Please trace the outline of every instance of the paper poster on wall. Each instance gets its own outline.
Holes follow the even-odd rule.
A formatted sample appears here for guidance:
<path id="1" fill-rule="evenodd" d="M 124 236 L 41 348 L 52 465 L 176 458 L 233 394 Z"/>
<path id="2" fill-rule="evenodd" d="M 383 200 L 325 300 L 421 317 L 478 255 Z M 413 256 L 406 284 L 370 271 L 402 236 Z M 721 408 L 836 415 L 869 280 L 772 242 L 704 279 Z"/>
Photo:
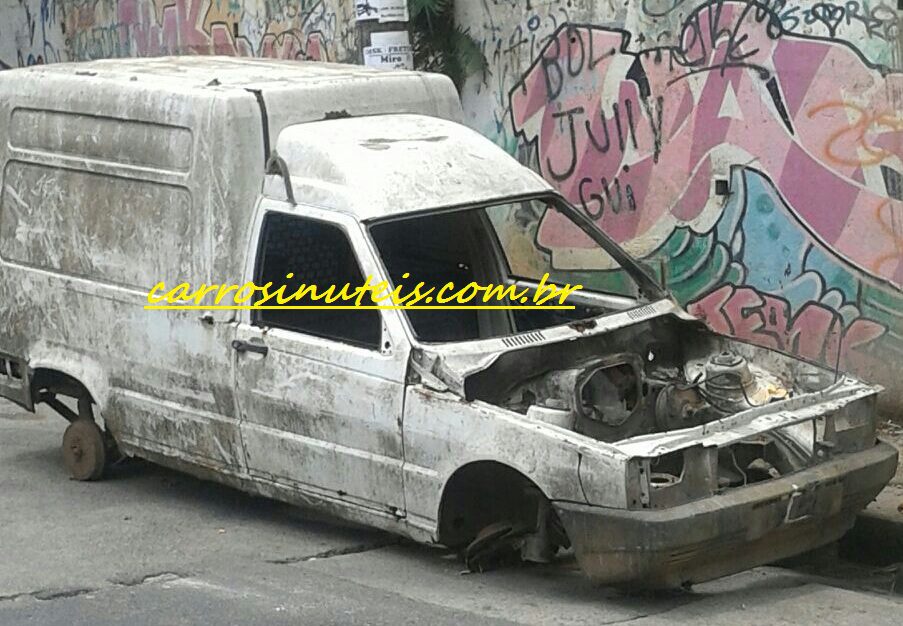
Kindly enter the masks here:
<path id="1" fill-rule="evenodd" d="M 409 19 L 407 4 L 407 0 L 379 0 L 380 5 L 379 16 L 380 23 L 389 22 L 407 22 Z"/>
<path id="2" fill-rule="evenodd" d="M 409 15 L 406 0 L 355 0 L 355 14 L 358 21 L 378 20 L 380 23 L 393 22 L 405 22 L 409 21 Z"/>
<path id="3" fill-rule="evenodd" d="M 408 31 L 391 31 L 385 32 L 371 33 L 371 45 L 364 48 L 364 65 L 385 69 L 413 69 L 413 54 Z"/>
<path id="4" fill-rule="evenodd" d="M 379 8 L 380 0 L 355 0 L 355 16 L 358 21 L 379 20 Z"/>
<path id="5" fill-rule="evenodd" d="M 371 46 L 377 46 L 381 47 L 392 46 L 410 46 L 410 39 L 408 31 L 388 31 L 386 32 L 373 32 L 370 36 L 370 42 Z"/>
<path id="6" fill-rule="evenodd" d="M 364 48 L 364 63 L 366 66 L 384 69 L 404 69 L 408 70 L 413 69 L 413 54 L 410 46 L 370 46 Z"/>

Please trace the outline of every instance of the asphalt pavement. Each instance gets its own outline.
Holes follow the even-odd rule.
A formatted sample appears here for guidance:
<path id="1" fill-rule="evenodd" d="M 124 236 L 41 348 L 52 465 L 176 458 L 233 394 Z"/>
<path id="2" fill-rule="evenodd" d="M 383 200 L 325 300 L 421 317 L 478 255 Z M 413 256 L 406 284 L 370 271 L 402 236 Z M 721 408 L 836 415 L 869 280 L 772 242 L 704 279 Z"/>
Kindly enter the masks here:
<path id="1" fill-rule="evenodd" d="M 860 584 L 856 576 L 826 574 L 830 569 L 762 567 L 682 592 L 639 594 L 595 586 L 583 579 L 573 562 L 465 575 L 462 563 L 442 550 L 411 544 L 386 534 L 341 523 L 290 506 L 250 496 L 143 462 L 124 463 L 106 480 L 90 484 L 68 480 L 58 448 L 67 422 L 50 413 L 28 414 L 9 404 L 0 405 L 0 625 L 296 624 L 611 624 L 630 622 L 642 625 L 686 621 L 704 624 L 901 624 L 903 597 L 876 591 L 881 585 Z M 868 573 L 874 580 L 884 580 L 878 571 Z"/>

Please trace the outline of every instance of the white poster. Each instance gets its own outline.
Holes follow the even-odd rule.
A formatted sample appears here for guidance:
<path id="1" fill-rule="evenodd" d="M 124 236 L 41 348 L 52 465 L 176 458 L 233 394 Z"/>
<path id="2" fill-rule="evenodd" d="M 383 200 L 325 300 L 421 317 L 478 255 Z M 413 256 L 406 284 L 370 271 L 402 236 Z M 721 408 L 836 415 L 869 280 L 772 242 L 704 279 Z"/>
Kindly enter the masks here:
<path id="1" fill-rule="evenodd" d="M 405 22 L 409 21 L 409 17 L 407 5 L 407 0 L 379 0 L 380 7 L 379 14 L 379 22 Z"/>
<path id="2" fill-rule="evenodd" d="M 355 14 L 358 21 L 378 20 L 380 23 L 391 22 L 405 22 L 409 21 L 409 15 L 406 0 L 355 0 Z"/>
<path id="3" fill-rule="evenodd" d="M 408 70 L 413 69 L 413 53 L 410 45 L 388 45 L 386 46 L 370 46 L 364 48 L 364 63 L 366 66 L 384 69 L 404 69 Z"/>
<path id="4" fill-rule="evenodd" d="M 373 32 L 370 36 L 370 42 L 371 46 L 377 46 L 381 47 L 392 46 L 410 46 L 409 32 L 405 31 L 388 31 L 386 32 Z"/>

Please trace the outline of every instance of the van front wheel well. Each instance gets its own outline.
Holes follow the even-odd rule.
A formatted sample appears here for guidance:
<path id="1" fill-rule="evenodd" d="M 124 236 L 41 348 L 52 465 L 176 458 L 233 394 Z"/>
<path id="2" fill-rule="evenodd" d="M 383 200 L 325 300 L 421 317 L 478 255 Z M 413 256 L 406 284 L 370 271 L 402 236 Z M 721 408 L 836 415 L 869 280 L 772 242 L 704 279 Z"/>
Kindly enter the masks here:
<path id="1" fill-rule="evenodd" d="M 534 482 L 512 467 L 493 461 L 478 461 L 458 468 L 445 485 L 439 510 L 438 538 L 440 543 L 450 548 L 461 548 L 473 542 L 484 533 L 500 524 L 510 526 L 525 534 L 546 533 L 547 518 L 554 518 L 555 514 L 546 497 Z M 552 537 L 560 545 L 567 545 L 567 538 Z M 557 526 L 555 519 L 549 519 L 553 525 Z"/>

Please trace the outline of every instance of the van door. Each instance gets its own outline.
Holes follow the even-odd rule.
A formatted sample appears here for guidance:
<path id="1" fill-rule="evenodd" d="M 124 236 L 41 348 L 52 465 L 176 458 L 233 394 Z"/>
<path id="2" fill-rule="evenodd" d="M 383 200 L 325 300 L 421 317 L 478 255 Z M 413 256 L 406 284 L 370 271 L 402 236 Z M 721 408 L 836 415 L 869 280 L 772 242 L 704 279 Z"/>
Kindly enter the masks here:
<path id="1" fill-rule="evenodd" d="M 233 346 L 235 353 L 235 382 L 248 470 L 253 475 L 330 499 L 341 499 L 401 516 L 404 510 L 402 470 L 402 421 L 404 384 L 408 350 L 407 339 L 395 340 L 380 310 L 324 309 L 309 297 L 289 304 L 311 308 L 251 309 L 239 325 Z M 287 204 L 267 200 L 263 203 L 253 264 L 247 271 L 257 285 L 272 283 L 271 292 L 284 285 L 286 296 L 297 291 L 301 285 L 317 285 L 319 289 L 350 284 L 349 290 L 380 274 L 358 223 L 348 217 L 305 207 L 303 216 Z"/>

